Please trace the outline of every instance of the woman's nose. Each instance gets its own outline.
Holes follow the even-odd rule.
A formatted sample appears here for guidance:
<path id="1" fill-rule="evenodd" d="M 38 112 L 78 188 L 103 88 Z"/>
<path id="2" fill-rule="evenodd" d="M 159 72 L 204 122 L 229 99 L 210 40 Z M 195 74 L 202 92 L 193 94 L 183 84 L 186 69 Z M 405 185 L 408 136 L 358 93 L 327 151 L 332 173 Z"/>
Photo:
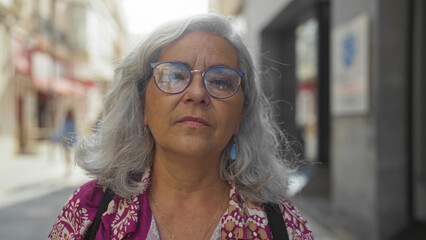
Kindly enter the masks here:
<path id="1" fill-rule="evenodd" d="M 200 103 L 204 105 L 208 105 L 210 102 L 210 97 L 206 91 L 203 84 L 203 80 L 202 73 L 200 72 L 194 72 L 192 75 L 192 79 L 190 84 L 186 90 L 184 92 L 184 97 L 183 99 L 185 103 L 189 103 L 192 102 L 196 103 Z"/>

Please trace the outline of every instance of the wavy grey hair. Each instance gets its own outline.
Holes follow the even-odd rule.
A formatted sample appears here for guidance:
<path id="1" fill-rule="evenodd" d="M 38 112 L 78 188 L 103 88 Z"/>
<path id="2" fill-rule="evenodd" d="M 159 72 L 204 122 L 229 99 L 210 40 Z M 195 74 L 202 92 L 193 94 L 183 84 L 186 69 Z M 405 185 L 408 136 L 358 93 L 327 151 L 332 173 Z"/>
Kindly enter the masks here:
<path id="1" fill-rule="evenodd" d="M 230 160 L 230 151 L 233 141 L 230 141 L 222 152 L 220 173 L 223 179 L 234 182 L 242 196 L 256 202 L 279 202 L 283 200 L 287 185 L 286 178 L 289 172 L 287 155 L 288 151 L 288 145 L 283 133 L 274 120 L 270 103 L 262 91 L 260 80 L 256 72 L 250 55 L 239 35 L 234 31 L 227 18 L 216 14 L 203 14 L 163 25 L 153 32 L 127 56 L 118 64 L 115 70 L 114 83 L 109 93 L 105 96 L 104 103 L 103 116 L 92 135 L 80 139 L 76 147 L 76 161 L 78 165 L 92 176 L 99 179 L 99 184 L 110 188 L 117 194 L 124 197 L 129 197 L 140 193 L 144 185 L 140 181 L 142 174 L 150 170 L 153 161 L 155 146 L 155 141 L 143 122 L 142 117 L 145 98 L 145 90 L 152 73 L 151 63 L 156 61 L 162 49 L 171 43 L 192 32 L 202 31 L 220 35 L 234 47 L 238 55 L 240 67 L 245 74 L 242 83 L 244 95 L 245 112 L 241 122 L 239 132 L 235 139 L 238 151 L 238 156 L 236 160 Z"/>

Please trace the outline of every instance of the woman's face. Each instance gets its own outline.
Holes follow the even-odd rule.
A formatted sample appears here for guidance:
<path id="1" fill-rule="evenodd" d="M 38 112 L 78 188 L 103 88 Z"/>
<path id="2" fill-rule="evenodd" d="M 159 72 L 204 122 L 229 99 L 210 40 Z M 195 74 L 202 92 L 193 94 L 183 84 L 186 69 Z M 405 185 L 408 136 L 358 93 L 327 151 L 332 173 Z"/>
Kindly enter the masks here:
<path id="1" fill-rule="evenodd" d="M 151 77 L 146 90 L 143 121 L 149 128 L 156 142 L 156 154 L 178 154 L 189 157 L 220 157 L 222 151 L 233 135 L 237 134 L 244 109 L 244 98 L 241 86 L 233 97 L 225 99 L 217 99 L 210 96 L 206 91 L 202 82 L 202 74 L 195 71 L 192 75 L 192 81 L 186 90 L 178 94 L 168 94 L 159 90 Z M 191 69 L 204 71 L 213 66 L 219 65 L 226 66 L 239 70 L 239 62 L 235 49 L 222 37 L 211 33 L 203 32 L 194 32 L 169 45 L 162 50 L 156 62 L 167 61 L 174 61 L 186 63 Z"/>

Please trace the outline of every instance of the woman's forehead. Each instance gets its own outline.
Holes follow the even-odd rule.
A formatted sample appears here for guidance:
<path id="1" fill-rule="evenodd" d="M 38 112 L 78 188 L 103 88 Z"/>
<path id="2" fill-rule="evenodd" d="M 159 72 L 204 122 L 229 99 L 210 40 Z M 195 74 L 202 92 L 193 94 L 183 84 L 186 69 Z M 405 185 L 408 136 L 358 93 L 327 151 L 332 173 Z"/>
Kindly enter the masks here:
<path id="1" fill-rule="evenodd" d="M 178 61 L 186 63 L 191 67 L 207 67 L 217 65 L 224 65 L 235 68 L 239 68 L 238 56 L 234 48 L 226 39 L 219 35 L 207 32 L 194 32 L 186 35 L 174 42 L 163 48 L 159 56 L 158 62 L 163 61 Z"/>

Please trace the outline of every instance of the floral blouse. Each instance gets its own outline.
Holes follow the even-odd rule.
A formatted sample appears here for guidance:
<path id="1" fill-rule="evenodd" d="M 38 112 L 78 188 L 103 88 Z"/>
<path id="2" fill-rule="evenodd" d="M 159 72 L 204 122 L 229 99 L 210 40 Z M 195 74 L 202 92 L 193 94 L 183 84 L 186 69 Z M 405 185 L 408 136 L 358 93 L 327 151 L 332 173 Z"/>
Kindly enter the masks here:
<path id="1" fill-rule="evenodd" d="M 147 189 L 150 178 L 150 174 L 146 173 L 142 179 L 145 187 L 141 194 L 135 196 L 130 199 L 126 199 L 116 196 L 110 202 L 106 211 L 101 218 L 101 222 L 96 236 L 96 240 L 100 240 L 109 239 L 113 240 L 130 239 L 158 239 L 158 232 L 155 221 L 149 205 Z M 244 239 L 272 239 L 272 238 L 266 215 L 261 204 L 256 204 L 246 199 L 239 195 L 234 183 L 230 183 L 230 192 L 228 208 L 224 213 L 213 235 L 212 239 L 227 239 L 231 240 Z M 59 239 L 83 239 L 85 234 L 96 215 L 100 203 L 104 193 L 103 188 L 97 184 L 98 180 L 93 180 L 77 188 L 66 203 L 56 220 L 50 233 L 48 239 L 56 240 Z M 302 218 L 297 210 L 288 200 L 284 200 L 280 206 L 286 225 L 288 234 L 290 240 L 313 240 L 313 235 L 306 222 Z"/>

